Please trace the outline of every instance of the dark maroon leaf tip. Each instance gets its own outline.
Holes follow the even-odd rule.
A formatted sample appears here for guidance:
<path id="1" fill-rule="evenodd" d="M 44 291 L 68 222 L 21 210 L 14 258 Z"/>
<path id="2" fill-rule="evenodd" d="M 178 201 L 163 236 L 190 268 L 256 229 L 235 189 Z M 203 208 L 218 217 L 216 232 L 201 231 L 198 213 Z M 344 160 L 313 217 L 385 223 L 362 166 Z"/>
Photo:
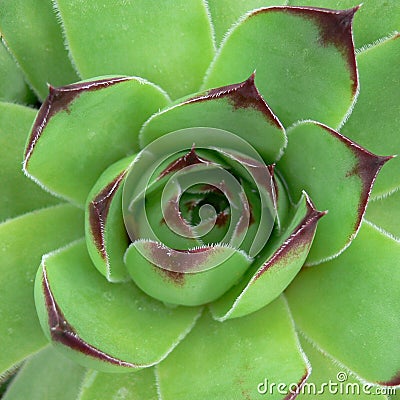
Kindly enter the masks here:
<path id="1" fill-rule="evenodd" d="M 127 77 L 118 77 L 116 78 L 105 79 L 94 81 L 77 83 L 57 88 L 49 85 L 49 94 L 39 111 L 32 129 L 25 152 L 24 159 L 24 166 L 26 168 L 34 148 L 41 136 L 44 129 L 52 117 L 56 114 L 63 111 L 70 112 L 70 106 L 72 102 L 84 92 L 98 90 L 133 78 Z"/>
<path id="2" fill-rule="evenodd" d="M 355 226 L 355 231 L 357 231 L 359 227 L 367 205 L 374 182 L 378 173 L 384 164 L 396 156 L 378 156 L 370 152 L 348 138 L 323 124 L 318 123 L 317 124 L 344 143 L 353 153 L 357 161 L 355 167 L 347 173 L 346 177 L 359 176 L 362 183 L 362 191 L 358 209 L 358 217 Z"/>
<path id="3" fill-rule="evenodd" d="M 90 228 L 96 248 L 104 260 L 107 260 L 107 253 L 104 238 L 104 231 L 107 217 L 111 203 L 118 189 L 123 181 L 127 171 L 124 171 L 119 175 L 99 192 L 91 202 L 88 205 Z"/>
<path id="4" fill-rule="evenodd" d="M 267 121 L 271 124 L 282 130 L 283 130 L 283 126 L 274 114 L 259 92 L 255 84 L 255 73 L 252 73 L 250 77 L 243 82 L 208 90 L 205 94 L 194 97 L 186 101 L 185 104 L 204 101 L 210 101 L 225 98 L 229 100 L 235 110 L 239 109 L 252 108 L 260 111 Z"/>
<path id="5" fill-rule="evenodd" d="M 254 278 L 254 281 L 261 277 L 263 273 L 272 267 L 278 262 L 286 257 L 293 249 L 300 248 L 304 246 L 311 246 L 312 239 L 314 235 L 319 219 L 326 215 L 328 211 L 318 211 L 309 197 L 305 192 L 304 194 L 306 197 L 306 213 L 301 222 L 297 226 L 293 232 L 285 242 L 277 249 L 273 255 L 258 271 Z"/>
<path id="6" fill-rule="evenodd" d="M 181 157 L 171 162 L 159 175 L 158 179 L 161 179 L 170 173 L 178 171 L 182 169 L 191 165 L 198 164 L 209 164 L 210 162 L 198 156 L 195 150 L 194 144 L 191 149 L 188 153 Z"/>
<path id="7" fill-rule="evenodd" d="M 43 275 L 42 286 L 46 309 L 47 311 L 51 338 L 55 342 L 66 346 L 71 349 L 98 360 L 123 367 L 136 368 L 140 367 L 140 365 L 126 362 L 111 356 L 105 353 L 84 341 L 77 333 L 64 316 L 52 293 L 47 276 L 45 265 L 43 265 Z"/>

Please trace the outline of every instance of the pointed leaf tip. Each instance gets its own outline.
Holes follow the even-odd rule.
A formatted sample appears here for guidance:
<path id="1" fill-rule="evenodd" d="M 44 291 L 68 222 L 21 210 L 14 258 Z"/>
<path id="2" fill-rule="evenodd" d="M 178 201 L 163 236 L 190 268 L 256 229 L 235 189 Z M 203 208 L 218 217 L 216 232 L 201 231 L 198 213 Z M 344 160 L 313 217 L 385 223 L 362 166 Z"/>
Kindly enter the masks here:
<path id="1" fill-rule="evenodd" d="M 257 272 L 252 281 L 254 282 L 264 274 L 270 268 L 278 264 L 287 257 L 289 253 L 293 251 L 294 248 L 302 248 L 305 246 L 310 246 L 312 242 L 317 226 L 318 221 L 325 215 L 326 215 L 328 211 L 318 211 L 313 203 L 311 199 L 305 191 L 302 192 L 305 199 L 306 209 L 306 213 L 301 222 L 285 242 L 280 247 L 275 253 Z"/>
<path id="2" fill-rule="evenodd" d="M 184 103 L 190 103 L 194 102 L 205 101 L 216 98 L 228 98 L 235 110 L 240 109 L 253 108 L 262 113 L 267 121 L 271 124 L 282 130 L 284 129 L 280 121 L 265 101 L 256 86 L 255 81 L 256 72 L 254 71 L 249 78 L 242 82 L 211 89 L 204 94 L 191 98 Z"/>
<path id="3" fill-rule="evenodd" d="M 396 156 L 379 156 L 372 153 L 345 136 L 322 124 L 318 123 L 317 124 L 335 136 L 347 146 L 353 153 L 357 161 L 357 162 L 353 169 L 346 174 L 346 177 L 350 177 L 355 175 L 360 177 L 362 184 L 362 191 L 358 208 L 358 217 L 355 224 L 355 233 L 358 230 L 363 216 L 364 216 L 366 208 L 372 189 L 374 183 L 378 173 L 385 163 Z"/>

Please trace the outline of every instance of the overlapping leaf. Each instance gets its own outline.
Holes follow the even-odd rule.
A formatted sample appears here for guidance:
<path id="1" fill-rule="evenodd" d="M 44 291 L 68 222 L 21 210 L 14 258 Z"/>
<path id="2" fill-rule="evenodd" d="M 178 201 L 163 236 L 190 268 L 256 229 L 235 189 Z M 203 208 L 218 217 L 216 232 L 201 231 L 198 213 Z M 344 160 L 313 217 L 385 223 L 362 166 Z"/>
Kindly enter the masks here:
<path id="1" fill-rule="evenodd" d="M 244 80 L 256 69 L 256 84 L 261 93 L 286 127 L 301 119 L 314 119 L 335 127 L 340 123 L 352 103 L 358 87 L 358 81 L 351 32 L 351 22 L 355 9 L 341 12 L 306 8 L 272 7 L 258 10 L 248 16 L 226 37 L 210 67 L 204 84 L 205 88 L 216 87 Z"/>

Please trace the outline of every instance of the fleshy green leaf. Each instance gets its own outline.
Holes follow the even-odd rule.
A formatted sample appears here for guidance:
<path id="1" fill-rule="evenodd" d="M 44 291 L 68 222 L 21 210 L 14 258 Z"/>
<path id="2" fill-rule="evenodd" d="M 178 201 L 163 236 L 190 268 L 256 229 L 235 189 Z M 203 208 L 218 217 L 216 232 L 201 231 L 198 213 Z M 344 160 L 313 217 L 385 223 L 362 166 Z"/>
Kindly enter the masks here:
<path id="1" fill-rule="evenodd" d="M 50 195 L 44 191 L 24 175 L 22 169 L 22 161 L 23 151 L 27 135 L 34 119 L 36 114 L 35 110 L 25 107 L 9 103 L 4 103 L 0 102 L 0 146 L 1 150 L 0 165 L 0 181 L 2 186 L 0 193 L 0 221 L 43 207 L 60 203 L 60 200 Z"/>
<path id="2" fill-rule="evenodd" d="M 20 69 L 16 64 L 4 44 L 0 40 L 0 75 L 2 78 L 0 81 L 0 101 L 4 101 L 17 102 L 27 104 L 34 101 L 35 97 L 28 87 L 24 79 L 24 77 Z"/>
<path id="3" fill-rule="evenodd" d="M 160 2 L 150 2 L 146 0 L 129 0 L 117 5 L 113 2 L 93 0 L 87 1 L 56 0 L 56 4 L 61 16 L 71 54 L 79 71 L 84 78 L 108 74 L 123 74 L 140 76 L 158 84 L 170 94 L 172 98 L 178 98 L 198 90 L 205 72 L 214 54 L 211 29 L 204 2 L 200 0 L 171 0 Z"/>
<path id="4" fill-rule="evenodd" d="M 132 400 L 158 400 L 154 368 L 145 368 L 147 369 L 126 374 L 119 374 L 103 373 L 96 371 L 88 371 L 82 386 L 81 393 L 77 400 L 102 400 L 106 399 L 121 400 L 127 399 Z"/>
<path id="5" fill-rule="evenodd" d="M 204 87 L 216 87 L 244 80 L 255 70 L 257 71 L 256 82 L 258 89 L 285 126 L 301 119 L 314 119 L 335 127 L 340 123 L 353 101 L 358 85 L 355 59 L 351 33 L 351 22 L 355 9 L 338 12 L 328 10 L 284 7 L 272 7 L 258 10 L 247 16 L 225 39 L 208 72 Z"/>
<path id="6" fill-rule="evenodd" d="M 354 38 L 356 47 L 360 47 L 369 44 L 389 35 L 395 31 L 400 29 L 400 8 L 397 0 L 387 0 L 383 1 L 369 0 L 358 1 L 356 0 L 289 0 L 290 5 L 295 5 L 321 7 L 336 9 L 347 9 L 362 4 L 354 19 Z"/>
<path id="7" fill-rule="evenodd" d="M 372 386 L 363 383 L 354 377 L 342 366 L 337 365 L 337 362 L 328 357 L 305 340 L 300 336 L 300 341 L 303 349 L 310 361 L 312 368 L 311 375 L 300 394 L 296 398 L 296 400 L 304 400 L 308 399 L 313 400 L 317 398 L 323 400 L 330 400 L 340 396 L 340 399 L 349 400 L 387 400 L 387 396 L 383 394 L 378 394 L 382 388 Z M 328 386 L 330 382 L 334 383 L 330 386 Z"/>
<path id="8" fill-rule="evenodd" d="M 288 133 L 289 143 L 284 155 L 277 167 L 282 173 L 294 198 L 303 190 L 309 193 L 318 209 L 328 210 L 328 214 L 320 223 L 307 262 L 314 265 L 324 259 L 336 256 L 348 245 L 357 233 L 368 199 L 371 188 L 376 175 L 381 167 L 391 157 L 379 157 L 369 152 L 342 135 L 323 125 L 311 121 L 307 121 L 293 127 Z"/>
<path id="9" fill-rule="evenodd" d="M 293 279 L 303 265 L 313 240 L 318 220 L 325 214 L 316 210 L 307 195 L 304 194 L 297 207 L 295 215 L 287 228 L 281 235 L 270 240 L 266 248 L 257 258 L 240 283 L 211 305 L 211 310 L 214 318 L 223 321 L 230 318 L 234 318 L 249 314 L 263 307 L 280 295 Z"/>
<path id="10" fill-rule="evenodd" d="M 79 83 L 60 88 L 50 88 L 50 94 L 40 109 L 25 150 L 24 167 L 27 173 L 50 190 L 82 206 L 91 188 L 105 168 L 119 159 L 135 152 L 138 148 L 137 137 L 139 129 L 145 120 L 158 109 L 166 105 L 167 101 L 165 94 L 157 87 L 138 78 L 128 77 L 108 77 L 101 79 Z"/>
<path id="11" fill-rule="evenodd" d="M 395 240 L 400 241 L 400 190 L 390 195 L 370 202 L 369 202 L 365 216 L 365 220 L 366 219 L 387 232 L 393 236 Z"/>
<path id="12" fill-rule="evenodd" d="M 133 243 L 129 248 L 125 256 L 125 261 L 129 272 L 136 284 L 144 291 L 152 296 L 168 303 L 188 305 L 190 306 L 203 304 L 216 299 L 239 280 L 252 261 L 247 255 L 242 252 L 226 246 L 220 245 L 206 246 L 185 251 L 180 251 L 169 248 L 157 242 L 144 240 L 140 240 Z"/>
<path id="13" fill-rule="evenodd" d="M 122 194 L 125 177 L 130 165 L 136 156 L 132 156 L 123 159 L 110 166 L 100 177 L 92 189 L 87 200 L 85 210 L 85 223 L 86 241 L 89 254 L 96 268 L 111 282 L 116 282 L 126 280 L 129 276 L 123 260 L 124 254 L 130 243 L 125 227 L 122 211 Z"/>
<path id="14" fill-rule="evenodd" d="M 215 33 L 216 41 L 219 46 L 224 36 L 232 25 L 238 21 L 239 17 L 241 17 L 249 11 L 258 8 L 282 4 L 286 4 L 288 1 L 270 0 L 250 0 L 242 1 L 220 0 L 209 0 L 207 1 Z"/>
<path id="15" fill-rule="evenodd" d="M 0 373 L 8 369 L 45 345 L 46 341 L 39 326 L 33 302 L 33 294 L 34 278 L 43 253 L 48 252 L 73 240 L 83 235 L 83 213 L 70 205 L 61 205 L 34 212 L 6 222 L 0 225 L 0 289 L 2 301 L 0 303 L 0 330 L 1 344 Z"/>
<path id="16" fill-rule="evenodd" d="M 47 337 L 65 354 L 82 364 L 101 371 L 108 372 L 112 371 L 127 372 L 155 364 L 168 355 L 193 326 L 199 314 L 199 309 L 182 307 L 172 309 L 149 297 L 139 290 L 131 283 L 110 283 L 95 270 L 88 255 L 84 241 L 79 241 L 44 257 L 36 279 L 35 288 L 35 300 L 41 325 Z"/>
<path id="17" fill-rule="evenodd" d="M 19 400 L 23 399 L 36 400 L 54 399 L 61 400 L 68 400 L 75 399 L 79 392 L 85 370 L 77 364 L 62 356 L 49 345 L 41 351 L 30 358 L 23 366 L 14 379 L 9 387 L 3 400 Z"/>
<path id="18" fill-rule="evenodd" d="M 400 245 L 367 224 L 363 224 L 359 234 L 350 247 L 338 258 L 316 267 L 303 269 L 287 291 L 288 299 L 298 328 L 314 341 L 318 346 L 338 360 L 365 380 L 386 385 L 399 385 L 400 371 L 397 334 L 400 330 L 400 320 L 397 313 L 400 308 L 399 286 L 400 280 L 400 270 L 397 263 L 400 258 Z"/>
<path id="19" fill-rule="evenodd" d="M 236 134 L 253 145 L 268 164 L 277 160 L 280 156 L 286 143 L 286 136 L 282 126 L 259 93 L 254 83 L 254 74 L 244 82 L 210 90 L 185 100 L 159 112 L 151 117 L 142 128 L 140 135 L 140 143 L 142 148 L 164 134 L 181 129 L 199 126 L 223 129 Z"/>
<path id="20" fill-rule="evenodd" d="M 47 83 L 57 86 L 69 84 L 79 79 L 71 64 L 64 46 L 61 30 L 56 17 L 51 0 L 2 0 L 0 10 L 0 31 L 13 55 L 19 64 L 29 83 L 41 99 L 45 98 L 47 94 Z"/>
<path id="21" fill-rule="evenodd" d="M 158 380 L 160 395 L 163 400 L 209 399 L 261 399 L 260 392 L 264 390 L 266 378 L 270 382 L 296 383 L 303 384 L 309 373 L 309 367 L 301 352 L 285 302 L 280 298 L 270 305 L 251 315 L 238 319 L 230 320 L 222 323 L 215 321 L 207 313 L 202 317 L 194 329 L 172 354 L 157 367 Z M 282 394 L 275 391 L 272 395 L 268 394 L 269 399 L 282 399 L 288 391 L 284 389 Z"/>
<path id="22" fill-rule="evenodd" d="M 358 100 L 350 117 L 341 130 L 341 132 L 377 154 L 400 154 L 400 136 L 398 132 L 400 124 L 400 104 L 399 100 L 400 86 L 400 80 L 397 67 L 400 63 L 400 35 L 399 35 L 357 55 L 361 88 Z M 400 187 L 400 157 L 397 157 L 383 168 L 377 179 L 372 195 L 374 197 L 382 195 Z M 375 21 L 381 19 L 374 17 Z"/>

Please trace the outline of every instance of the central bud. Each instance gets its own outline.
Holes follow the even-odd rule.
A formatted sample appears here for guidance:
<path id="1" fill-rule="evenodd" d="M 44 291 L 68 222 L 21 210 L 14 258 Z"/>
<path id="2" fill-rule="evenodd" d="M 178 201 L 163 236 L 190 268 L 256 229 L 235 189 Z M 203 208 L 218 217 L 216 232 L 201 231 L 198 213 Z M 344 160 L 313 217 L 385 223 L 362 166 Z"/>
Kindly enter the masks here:
<path id="1" fill-rule="evenodd" d="M 153 142 L 139 153 L 126 178 L 123 194 L 123 207 L 125 226 L 132 242 L 125 256 L 126 265 L 132 278 L 139 287 L 149 295 L 167 303 L 189 305 L 198 305 L 213 301 L 232 287 L 244 274 L 257 254 L 264 248 L 273 229 L 276 215 L 276 198 L 273 168 L 266 166 L 256 151 L 246 142 L 232 133 L 212 128 L 191 128 L 170 133 Z"/>

